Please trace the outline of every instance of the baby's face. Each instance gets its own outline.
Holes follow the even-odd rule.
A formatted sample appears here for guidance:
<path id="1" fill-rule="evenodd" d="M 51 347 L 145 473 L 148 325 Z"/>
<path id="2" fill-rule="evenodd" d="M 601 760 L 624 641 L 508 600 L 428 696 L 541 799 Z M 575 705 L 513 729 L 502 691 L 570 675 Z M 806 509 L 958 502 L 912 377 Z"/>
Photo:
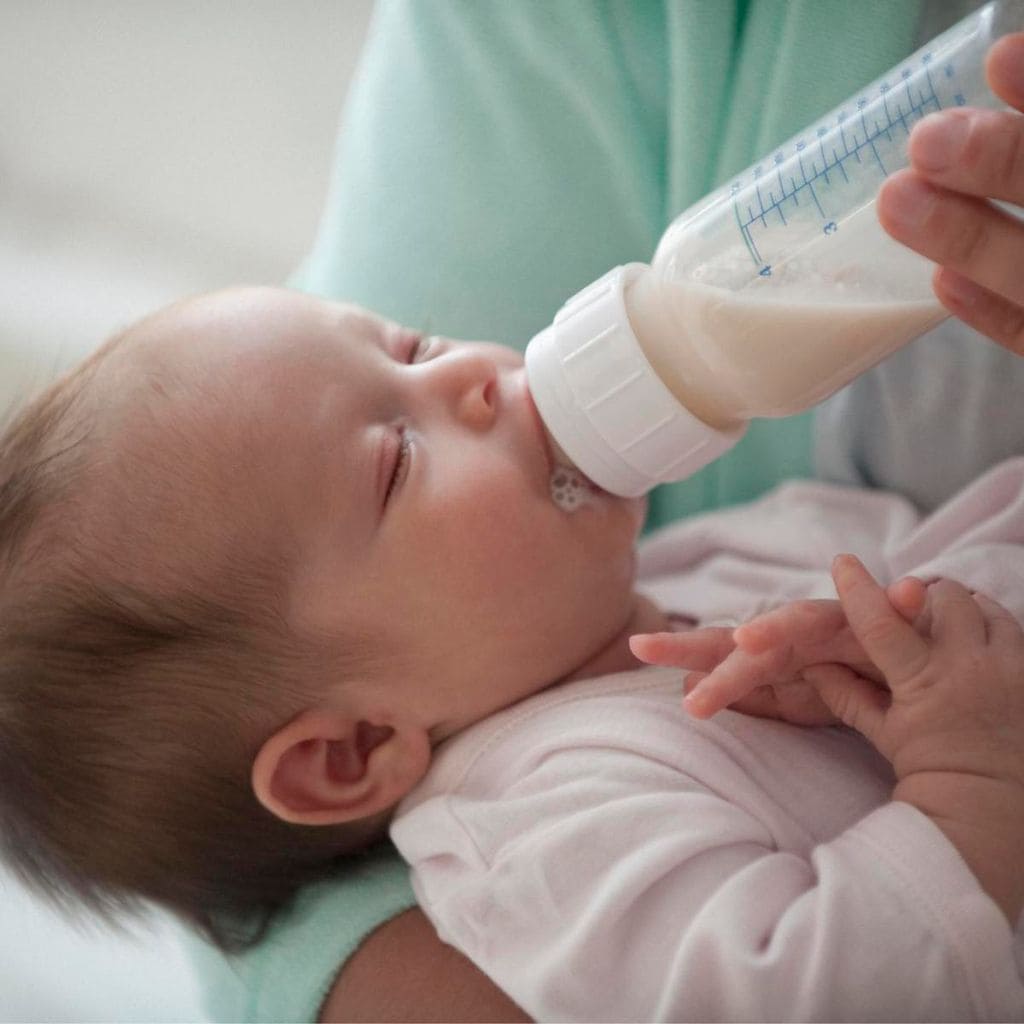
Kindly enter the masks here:
<path id="1" fill-rule="evenodd" d="M 156 379 L 170 367 L 182 385 L 168 391 L 172 415 L 154 418 L 176 424 L 161 443 L 196 446 L 196 488 L 213 479 L 222 483 L 224 521 L 242 524 L 255 543 L 280 545 L 279 557 L 287 567 L 287 614 L 300 629 L 324 638 L 323 665 L 330 666 L 332 637 L 359 637 L 361 676 L 345 685 L 363 685 L 402 705 L 440 736 L 568 675 L 623 627 L 632 608 L 633 546 L 643 513 L 641 503 L 605 496 L 571 514 L 558 509 L 549 495 L 551 461 L 518 353 L 501 345 L 428 338 L 359 309 L 277 289 L 236 289 L 203 297 L 158 318 L 123 358 L 142 361 Z"/>

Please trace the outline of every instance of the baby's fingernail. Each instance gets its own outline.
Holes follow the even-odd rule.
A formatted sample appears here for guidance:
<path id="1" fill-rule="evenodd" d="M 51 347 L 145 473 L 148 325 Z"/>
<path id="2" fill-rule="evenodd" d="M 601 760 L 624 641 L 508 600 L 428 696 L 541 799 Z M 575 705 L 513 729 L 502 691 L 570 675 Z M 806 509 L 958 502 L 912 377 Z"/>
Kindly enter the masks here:
<path id="1" fill-rule="evenodd" d="M 913 164 L 926 171 L 937 172 L 949 168 L 960 160 L 967 138 L 970 125 L 970 115 L 961 111 L 949 111 L 944 113 L 932 114 L 922 120 L 912 131 L 910 150 Z"/>
<path id="2" fill-rule="evenodd" d="M 885 206 L 888 218 L 899 226 L 909 230 L 915 230 L 923 225 L 930 215 L 935 205 L 936 193 L 929 185 L 910 172 L 896 175 L 885 184 Z"/>

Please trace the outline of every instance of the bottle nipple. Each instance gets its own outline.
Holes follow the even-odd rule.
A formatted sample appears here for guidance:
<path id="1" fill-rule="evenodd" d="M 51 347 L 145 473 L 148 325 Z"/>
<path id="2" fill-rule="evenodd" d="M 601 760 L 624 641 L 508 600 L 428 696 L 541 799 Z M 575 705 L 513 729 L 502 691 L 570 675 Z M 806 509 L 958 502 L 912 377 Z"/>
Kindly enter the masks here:
<path id="1" fill-rule="evenodd" d="M 585 506 L 598 503 L 595 487 L 576 467 L 565 465 L 556 465 L 552 471 L 550 479 L 550 493 L 553 501 L 562 511 L 573 513 Z"/>

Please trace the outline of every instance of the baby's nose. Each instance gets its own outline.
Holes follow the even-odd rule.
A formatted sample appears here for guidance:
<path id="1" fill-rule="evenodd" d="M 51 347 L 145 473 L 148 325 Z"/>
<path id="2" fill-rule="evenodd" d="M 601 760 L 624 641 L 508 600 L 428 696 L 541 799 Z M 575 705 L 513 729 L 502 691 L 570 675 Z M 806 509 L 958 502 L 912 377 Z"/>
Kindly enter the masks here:
<path id="1" fill-rule="evenodd" d="M 492 424 L 497 413 L 498 391 L 498 368 L 494 360 L 484 353 L 467 349 L 455 349 L 422 365 L 433 373 L 435 386 L 445 400 L 449 403 L 454 414 L 459 421 L 474 429 L 485 429 Z"/>

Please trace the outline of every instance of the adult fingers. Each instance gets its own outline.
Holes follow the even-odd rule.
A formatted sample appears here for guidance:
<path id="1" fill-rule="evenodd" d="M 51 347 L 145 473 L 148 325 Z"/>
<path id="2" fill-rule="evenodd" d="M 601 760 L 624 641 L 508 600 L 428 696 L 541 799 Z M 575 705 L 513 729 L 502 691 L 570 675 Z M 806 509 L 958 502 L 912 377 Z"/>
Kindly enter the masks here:
<path id="1" fill-rule="evenodd" d="M 842 724 L 826 705 L 814 687 L 801 682 L 779 686 L 762 686 L 730 706 L 730 710 L 751 716 L 785 721 L 793 724 L 807 726 L 821 726 Z"/>
<path id="2" fill-rule="evenodd" d="M 841 555 L 834 560 L 832 570 L 833 579 L 849 624 L 868 656 L 881 669 L 892 688 L 912 678 L 926 666 L 930 656 L 930 646 L 892 606 L 886 594 L 858 559 L 850 555 Z"/>
<path id="3" fill-rule="evenodd" d="M 878 197 L 878 217 L 883 227 L 892 237 L 933 261 L 956 271 L 1012 303 L 1024 305 L 1024 276 L 1019 272 L 1024 256 L 1024 222 L 981 199 L 963 195 L 931 184 L 912 169 L 893 174 L 883 185 Z"/>
<path id="4" fill-rule="evenodd" d="M 736 650 L 711 672 L 687 689 L 685 708 L 695 717 L 706 718 L 746 697 L 757 689 L 770 683 L 778 682 L 778 663 L 781 657 L 775 652 L 754 656 Z"/>
<path id="5" fill-rule="evenodd" d="M 980 286 L 964 275 L 940 266 L 933 277 L 933 288 L 938 299 L 950 312 L 968 325 L 1007 349 L 1020 355 L 1024 355 L 1024 306 L 1010 301 Z"/>
<path id="6" fill-rule="evenodd" d="M 1011 106 L 1024 112 L 1024 33 L 1014 33 L 1003 37 L 991 47 L 986 59 L 986 76 L 990 86 L 998 96 Z"/>
<path id="7" fill-rule="evenodd" d="M 701 670 L 711 670 L 723 660 L 734 648 L 731 628 L 721 627 L 710 627 L 682 632 L 666 632 L 634 635 L 629 638 L 630 649 L 639 660 L 650 664 Z"/>
<path id="8" fill-rule="evenodd" d="M 833 600 L 816 600 L 808 599 L 779 607 L 763 613 L 736 628 L 733 632 L 733 639 L 739 648 L 750 654 L 761 653 L 777 646 L 795 644 L 808 645 L 826 642 L 845 626 L 846 618 L 841 606 Z"/>
<path id="9" fill-rule="evenodd" d="M 683 690 L 684 696 L 689 695 L 699 683 L 703 679 L 707 676 L 708 672 L 698 671 L 688 671 L 683 678 Z"/>
<path id="10" fill-rule="evenodd" d="M 978 197 L 999 199 L 1016 204 L 1024 204 L 1024 117 L 1012 111 L 959 108 L 928 115 L 916 125 L 910 135 L 908 153 L 912 167 L 930 181 L 951 191 Z"/>

